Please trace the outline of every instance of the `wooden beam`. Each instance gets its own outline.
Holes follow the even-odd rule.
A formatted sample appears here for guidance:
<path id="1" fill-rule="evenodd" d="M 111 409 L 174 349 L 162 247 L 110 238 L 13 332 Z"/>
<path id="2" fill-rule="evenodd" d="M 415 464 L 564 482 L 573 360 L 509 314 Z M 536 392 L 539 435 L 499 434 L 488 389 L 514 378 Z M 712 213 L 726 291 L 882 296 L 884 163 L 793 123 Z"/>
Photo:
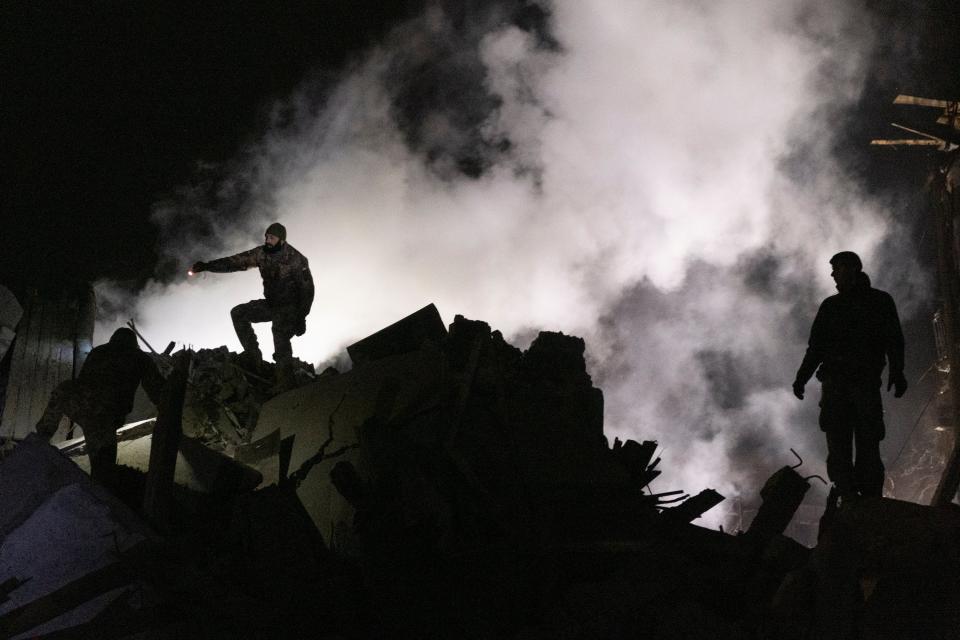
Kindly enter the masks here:
<path id="1" fill-rule="evenodd" d="M 899 94 L 894 100 L 893 104 L 901 104 L 921 106 L 940 108 L 947 108 L 951 103 L 950 101 L 939 99 L 926 98 L 902 94 Z"/>
<path id="2" fill-rule="evenodd" d="M 152 438 L 143 507 L 144 514 L 160 531 L 168 530 L 170 507 L 176 462 L 182 431 L 182 415 L 185 391 L 194 352 L 187 350 L 176 355 L 173 360 L 173 368 L 167 380 Z"/>

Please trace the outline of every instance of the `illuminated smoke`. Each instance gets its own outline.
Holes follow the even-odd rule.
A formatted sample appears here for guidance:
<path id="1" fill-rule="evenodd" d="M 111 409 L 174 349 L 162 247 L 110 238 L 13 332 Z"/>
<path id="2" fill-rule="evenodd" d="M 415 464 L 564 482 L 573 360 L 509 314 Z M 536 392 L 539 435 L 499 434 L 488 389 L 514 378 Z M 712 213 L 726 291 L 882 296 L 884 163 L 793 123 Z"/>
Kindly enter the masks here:
<path id="1" fill-rule="evenodd" d="M 273 219 L 287 225 L 290 243 L 309 257 L 318 293 L 305 337 L 294 339 L 295 354 L 316 362 L 330 359 L 347 344 L 433 301 L 449 323 L 455 313 L 482 319 L 521 341 L 542 328 L 585 336 L 594 380 L 605 390 L 607 435 L 658 440 L 665 448 L 663 489 L 715 487 L 728 495 L 760 488 L 756 474 L 792 461 L 788 447 L 819 453 L 815 391 L 801 404 L 788 391 L 817 302 L 833 291 L 826 260 L 841 248 L 859 251 L 877 286 L 890 289 L 908 310 L 917 293 L 917 268 L 908 256 L 876 254 L 879 243 L 895 231 L 891 212 L 862 194 L 830 154 L 835 122 L 858 95 L 870 43 L 869 22 L 846 3 L 793 0 L 784 2 L 611 0 L 600 3 L 559 0 L 523 8 L 504 2 L 456 16 L 436 5 L 419 18 L 397 27 L 385 43 L 354 62 L 336 84 L 309 84 L 271 111 L 270 126 L 231 166 L 199 170 L 196 183 L 157 205 L 155 219 L 164 232 L 162 277 L 142 291 L 135 310 L 144 332 L 159 345 L 171 339 L 199 346 L 238 345 L 228 318 L 231 306 L 260 296 L 257 273 L 185 276 L 189 264 L 253 247 Z M 900 264 L 898 281 L 885 280 L 879 261 Z M 265 354 L 270 352 L 269 330 L 259 325 Z"/>

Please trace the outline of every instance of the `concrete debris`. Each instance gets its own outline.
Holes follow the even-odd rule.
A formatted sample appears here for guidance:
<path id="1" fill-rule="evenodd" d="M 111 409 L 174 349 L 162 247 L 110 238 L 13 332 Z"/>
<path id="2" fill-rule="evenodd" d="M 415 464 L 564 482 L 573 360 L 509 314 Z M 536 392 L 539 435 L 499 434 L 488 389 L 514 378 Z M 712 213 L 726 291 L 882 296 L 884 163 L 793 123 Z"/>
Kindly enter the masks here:
<path id="1" fill-rule="evenodd" d="M 225 346 L 218 349 L 202 349 L 195 354 L 187 388 L 184 408 L 183 425 L 184 434 L 210 442 L 218 442 L 223 447 L 235 447 L 249 442 L 258 420 L 261 405 L 272 396 L 275 364 L 262 362 L 253 372 L 242 363 L 239 355 L 228 351 Z M 315 377 L 313 366 L 294 358 L 295 383 L 299 386 L 307 383 Z"/>
<path id="2" fill-rule="evenodd" d="M 793 468 L 786 466 L 780 469 L 769 478 L 760 492 L 763 502 L 747 531 L 748 535 L 758 536 L 763 539 L 768 539 L 776 535 L 782 534 L 789 524 L 810 487 L 807 481 Z"/>
<path id="3" fill-rule="evenodd" d="M 435 305 L 431 304 L 407 317 L 347 347 L 347 352 L 355 366 L 391 355 L 396 355 L 418 350 L 428 340 L 438 344 L 446 338 L 446 329 Z"/>
<path id="4" fill-rule="evenodd" d="M 485 323 L 459 316 L 445 329 L 432 305 L 349 347 L 353 369 L 316 375 L 303 365 L 298 388 L 273 396 L 270 366 L 250 370 L 225 348 L 194 353 L 192 370 L 179 361 L 185 387 L 182 420 L 183 437 L 168 425 L 165 446 L 152 421 L 133 424 L 120 431 L 119 458 L 123 479 L 115 496 L 95 485 L 71 461 L 84 464 L 82 439 L 62 444 L 60 452 L 29 436 L 0 461 L 0 635 L 29 637 L 56 631 L 65 637 L 176 638 L 190 637 L 327 638 L 882 638 L 950 636 L 959 625 L 960 516 L 954 511 L 870 498 L 838 506 L 813 551 L 783 535 L 809 485 L 795 470 L 784 466 L 761 490 L 763 505 L 746 533 L 715 531 L 690 524 L 724 499 L 710 488 L 691 497 L 680 489 L 655 492 L 650 486 L 660 473 L 656 441 L 606 443 L 603 433 L 603 396 L 585 369 L 583 339 L 545 331 L 522 351 Z M 142 508 L 148 471 L 166 475 L 149 508 Z M 165 405 L 159 422 L 178 421 Z M 162 525 L 162 538 L 144 523 L 149 519 Z"/>
<path id="5" fill-rule="evenodd" d="M 228 494 L 252 490 L 265 481 L 261 473 L 244 463 L 245 459 L 238 454 L 234 458 L 198 439 L 184 436 L 180 439 L 174 471 L 174 482 L 193 491 L 204 493 Z M 118 464 L 130 470 L 145 474 L 149 466 L 155 420 L 151 419 L 129 424 L 118 431 Z M 59 444 L 58 448 L 82 470 L 89 473 L 89 462 L 86 456 L 85 439 L 81 437 Z M 277 482 L 275 473 L 272 482 Z"/>

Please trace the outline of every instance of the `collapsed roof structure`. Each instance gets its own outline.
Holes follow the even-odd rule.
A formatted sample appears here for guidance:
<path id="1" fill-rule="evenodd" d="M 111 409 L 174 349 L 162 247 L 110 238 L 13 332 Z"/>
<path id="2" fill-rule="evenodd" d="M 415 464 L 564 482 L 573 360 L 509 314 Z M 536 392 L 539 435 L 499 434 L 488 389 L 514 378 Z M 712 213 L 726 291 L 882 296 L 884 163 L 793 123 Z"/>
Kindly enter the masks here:
<path id="1" fill-rule="evenodd" d="M 55 448 L 28 434 L 21 417 L 11 419 L 0 469 L 0 637 L 183 638 L 187 637 L 470 638 L 851 638 L 950 637 L 960 626 L 960 513 L 952 506 L 933 508 L 887 499 L 866 499 L 826 514 L 814 550 L 782 535 L 809 486 L 795 469 L 783 467 L 759 490 L 764 503 L 746 531 L 714 531 L 692 523 L 724 498 L 709 488 L 692 497 L 677 491 L 654 494 L 648 485 L 660 473 L 655 441 L 607 443 L 603 431 L 603 396 L 586 371 L 583 339 L 544 331 L 522 352 L 484 322 L 457 316 L 448 329 L 433 304 L 347 348 L 354 367 L 344 373 L 301 367 L 298 388 L 270 397 L 268 376 L 245 370 L 227 349 L 156 355 L 169 371 L 170 394 L 156 419 L 133 423 L 118 432 L 123 481 L 112 495 L 79 470 L 86 466 L 82 438 L 66 439 L 68 424 Z M 13 368 L 8 389 L 17 388 L 22 374 Z"/>

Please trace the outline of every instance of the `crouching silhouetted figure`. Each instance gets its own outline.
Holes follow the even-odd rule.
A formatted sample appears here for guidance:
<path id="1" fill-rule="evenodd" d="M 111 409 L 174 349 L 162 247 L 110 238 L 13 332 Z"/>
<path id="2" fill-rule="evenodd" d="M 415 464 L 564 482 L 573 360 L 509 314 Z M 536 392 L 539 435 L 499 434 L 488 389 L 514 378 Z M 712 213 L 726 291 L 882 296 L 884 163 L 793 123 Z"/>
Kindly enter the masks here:
<path id="1" fill-rule="evenodd" d="M 36 427 L 37 434 L 49 441 L 55 433 L 61 419 L 64 415 L 80 425 L 84 434 L 92 478 L 110 486 L 116 464 L 117 450 L 116 430 L 123 424 L 125 416 L 132 410 L 135 393 L 141 383 L 153 403 L 159 407 L 164 386 L 164 380 L 153 360 L 138 347 L 136 336 L 130 329 L 122 328 L 115 331 L 108 343 L 91 349 L 77 378 L 63 382 L 54 389 L 45 411 Z"/>
<path id="2" fill-rule="evenodd" d="M 841 498 L 883 495 L 884 467 L 880 456 L 879 445 L 885 434 L 881 396 L 882 374 L 885 364 L 889 364 L 887 389 L 895 388 L 895 397 L 901 398 L 908 388 L 904 375 L 904 340 L 895 303 L 888 293 L 873 288 L 867 275 L 863 272 L 860 258 L 854 252 L 841 252 L 831 258 L 832 274 L 839 292 L 823 301 L 812 326 L 807 350 L 793 385 L 793 393 L 802 401 L 806 383 L 815 372 L 822 385 L 820 428 L 825 432 L 828 446 L 827 472 Z"/>

